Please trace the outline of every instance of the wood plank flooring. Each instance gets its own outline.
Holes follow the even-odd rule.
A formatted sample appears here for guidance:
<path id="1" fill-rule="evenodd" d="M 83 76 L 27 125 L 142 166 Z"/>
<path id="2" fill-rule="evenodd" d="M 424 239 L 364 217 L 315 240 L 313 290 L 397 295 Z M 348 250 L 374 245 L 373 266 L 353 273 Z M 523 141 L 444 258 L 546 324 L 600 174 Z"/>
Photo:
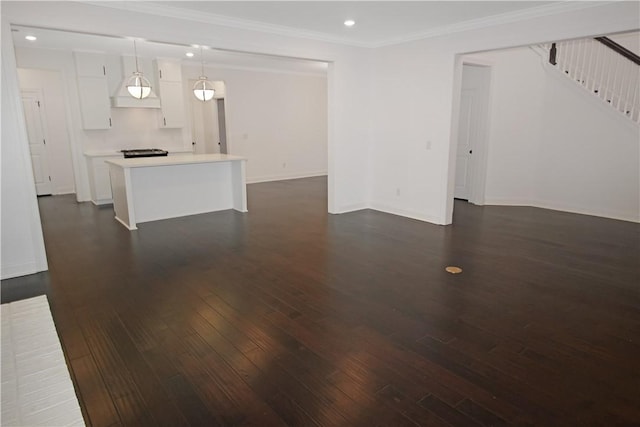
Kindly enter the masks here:
<path id="1" fill-rule="evenodd" d="M 480 207 L 456 201 L 453 226 L 436 226 L 369 210 L 340 215 L 326 214 L 326 178 L 313 178 L 249 185 L 249 214 L 229 211 L 141 224 L 137 232 L 129 232 L 114 220 L 111 207 L 101 208 L 64 196 L 39 199 L 51 271 L 25 280 L 44 282 L 87 425 L 362 426 L 640 425 L 640 225 L 526 207 Z M 448 264 L 463 267 L 463 274 L 451 275 L 443 270 Z M 16 286 L 16 280 L 3 282 L 3 289 Z"/>

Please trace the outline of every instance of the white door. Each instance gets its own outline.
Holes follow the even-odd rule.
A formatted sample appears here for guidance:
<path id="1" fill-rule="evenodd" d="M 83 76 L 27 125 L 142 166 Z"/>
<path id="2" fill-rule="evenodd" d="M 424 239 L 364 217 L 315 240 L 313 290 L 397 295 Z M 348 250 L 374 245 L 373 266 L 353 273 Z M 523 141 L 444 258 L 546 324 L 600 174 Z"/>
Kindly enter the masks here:
<path id="1" fill-rule="evenodd" d="M 458 130 L 458 141 L 454 198 L 469 200 L 470 196 L 472 156 L 473 152 L 472 143 L 472 139 L 474 131 L 474 101 L 476 97 L 476 89 L 462 89 Z"/>
<path id="2" fill-rule="evenodd" d="M 37 195 L 48 195 L 52 194 L 52 187 L 46 147 L 46 140 L 41 112 L 44 107 L 37 91 L 22 91 L 22 98 L 32 164 L 33 172 Z"/>
<path id="3" fill-rule="evenodd" d="M 484 172 L 483 156 L 486 152 L 486 146 L 485 136 L 488 124 L 489 89 L 490 83 L 490 68 L 485 66 L 469 65 L 463 65 L 458 133 L 454 197 L 476 203 L 482 203 Z"/>
<path id="4" fill-rule="evenodd" d="M 192 112 L 191 116 L 192 134 L 192 145 L 194 153 L 199 154 L 205 154 L 205 136 L 202 106 L 202 102 L 195 98 L 195 96 L 190 96 Z"/>
<path id="5" fill-rule="evenodd" d="M 203 154 L 220 153 L 220 148 L 219 127 L 218 120 L 219 114 L 216 100 L 204 102 L 199 100 L 194 96 L 190 96 L 191 101 L 192 117 L 191 123 L 192 129 L 192 141 L 194 153 Z"/>

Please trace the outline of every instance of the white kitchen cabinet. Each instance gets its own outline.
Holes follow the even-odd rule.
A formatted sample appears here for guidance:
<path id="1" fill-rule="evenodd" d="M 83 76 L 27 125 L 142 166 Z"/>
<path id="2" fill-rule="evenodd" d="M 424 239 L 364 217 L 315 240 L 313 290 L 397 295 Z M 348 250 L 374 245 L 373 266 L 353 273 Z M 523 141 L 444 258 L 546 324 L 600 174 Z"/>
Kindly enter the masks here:
<path id="1" fill-rule="evenodd" d="M 106 78 L 106 63 L 104 54 L 83 52 L 74 52 L 77 76 L 80 77 L 102 77 Z"/>
<path id="2" fill-rule="evenodd" d="M 92 202 L 97 205 L 109 204 L 112 203 L 112 194 L 110 181 L 109 168 L 105 161 L 108 160 L 121 159 L 123 155 L 117 155 L 114 151 L 114 155 L 92 155 L 86 154 L 89 177 L 91 197 Z"/>
<path id="3" fill-rule="evenodd" d="M 158 81 L 182 81 L 181 62 L 176 60 L 164 59 L 156 59 L 155 62 L 157 73 Z"/>
<path id="4" fill-rule="evenodd" d="M 182 83 L 181 62 L 174 60 L 159 59 L 155 61 L 158 74 L 158 94 L 160 98 L 161 106 L 161 113 L 159 126 L 162 128 L 181 128 L 185 126 L 185 113 L 184 96 Z"/>
<path id="5" fill-rule="evenodd" d="M 161 120 L 160 127 L 165 128 L 183 128 L 185 123 L 184 100 L 182 82 L 159 81 L 159 89 L 161 104 Z"/>
<path id="6" fill-rule="evenodd" d="M 105 59 L 103 55 L 92 53 L 88 53 L 74 52 L 76 66 L 78 91 L 79 95 L 83 128 L 88 130 L 101 129 L 109 129 L 112 125 L 111 114 L 111 110 L 106 73 Z"/>

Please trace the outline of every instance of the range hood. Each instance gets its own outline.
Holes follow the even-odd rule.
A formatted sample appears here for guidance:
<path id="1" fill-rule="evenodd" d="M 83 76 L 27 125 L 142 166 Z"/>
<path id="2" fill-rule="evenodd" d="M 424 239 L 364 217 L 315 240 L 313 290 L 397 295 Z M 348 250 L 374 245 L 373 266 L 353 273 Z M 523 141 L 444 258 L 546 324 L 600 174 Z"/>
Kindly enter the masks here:
<path id="1" fill-rule="evenodd" d="M 116 93 L 111 98 L 111 107 L 132 108 L 161 108 L 160 100 L 154 91 L 154 82 L 151 78 L 151 92 L 149 96 L 143 99 L 138 99 L 131 96 L 128 91 L 126 86 L 129 79 L 135 70 L 135 58 L 130 56 L 122 56 L 122 61 L 123 79 Z M 148 78 L 150 74 L 145 73 Z"/>

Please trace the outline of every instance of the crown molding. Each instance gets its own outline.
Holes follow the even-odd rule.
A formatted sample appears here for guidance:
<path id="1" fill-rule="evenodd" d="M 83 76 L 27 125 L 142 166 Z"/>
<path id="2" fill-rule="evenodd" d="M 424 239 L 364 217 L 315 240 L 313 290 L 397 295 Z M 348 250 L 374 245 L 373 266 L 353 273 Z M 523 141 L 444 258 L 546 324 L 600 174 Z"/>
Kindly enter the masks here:
<path id="1" fill-rule="evenodd" d="M 136 2 L 128 2 L 112 1 L 101 2 L 80 0 L 79 2 L 91 5 L 147 14 L 223 26 L 239 29 L 273 34 L 298 38 L 302 38 L 319 41 L 365 48 L 372 47 L 367 43 L 363 43 L 339 37 L 332 36 L 325 33 L 303 30 L 285 26 L 278 25 L 214 14 L 194 11 L 172 6 L 153 4 L 144 1 Z"/>
<path id="2" fill-rule="evenodd" d="M 212 63 L 205 66 L 205 71 L 209 70 L 210 74 L 214 74 L 216 69 L 235 70 L 253 72 L 261 72 L 277 74 L 295 75 L 299 76 L 327 78 L 327 70 L 312 71 L 290 70 L 274 68 L 262 66 L 240 65 L 235 65 L 221 62 L 219 63 Z M 183 65 L 192 69 L 201 66 L 190 61 L 183 63 Z"/>
<path id="3" fill-rule="evenodd" d="M 82 3 L 96 6 L 185 20 L 195 22 L 224 26 L 239 29 L 325 42 L 363 48 L 376 48 L 474 30 L 536 18 L 601 6 L 613 1 L 564 1 L 517 11 L 505 13 L 443 26 L 405 36 L 369 43 L 355 41 L 347 38 L 332 36 L 325 33 L 303 30 L 290 27 L 189 10 L 178 7 L 145 2 L 97 1 L 78 0 Z"/>
<path id="4" fill-rule="evenodd" d="M 401 37 L 395 38 L 373 45 L 367 46 L 375 48 L 389 46 L 414 41 L 480 29 L 532 19 L 536 18 L 581 10 L 599 6 L 621 0 L 606 1 L 564 1 L 536 7 L 492 16 L 484 18 L 476 19 L 440 27 L 427 31 Z"/>

